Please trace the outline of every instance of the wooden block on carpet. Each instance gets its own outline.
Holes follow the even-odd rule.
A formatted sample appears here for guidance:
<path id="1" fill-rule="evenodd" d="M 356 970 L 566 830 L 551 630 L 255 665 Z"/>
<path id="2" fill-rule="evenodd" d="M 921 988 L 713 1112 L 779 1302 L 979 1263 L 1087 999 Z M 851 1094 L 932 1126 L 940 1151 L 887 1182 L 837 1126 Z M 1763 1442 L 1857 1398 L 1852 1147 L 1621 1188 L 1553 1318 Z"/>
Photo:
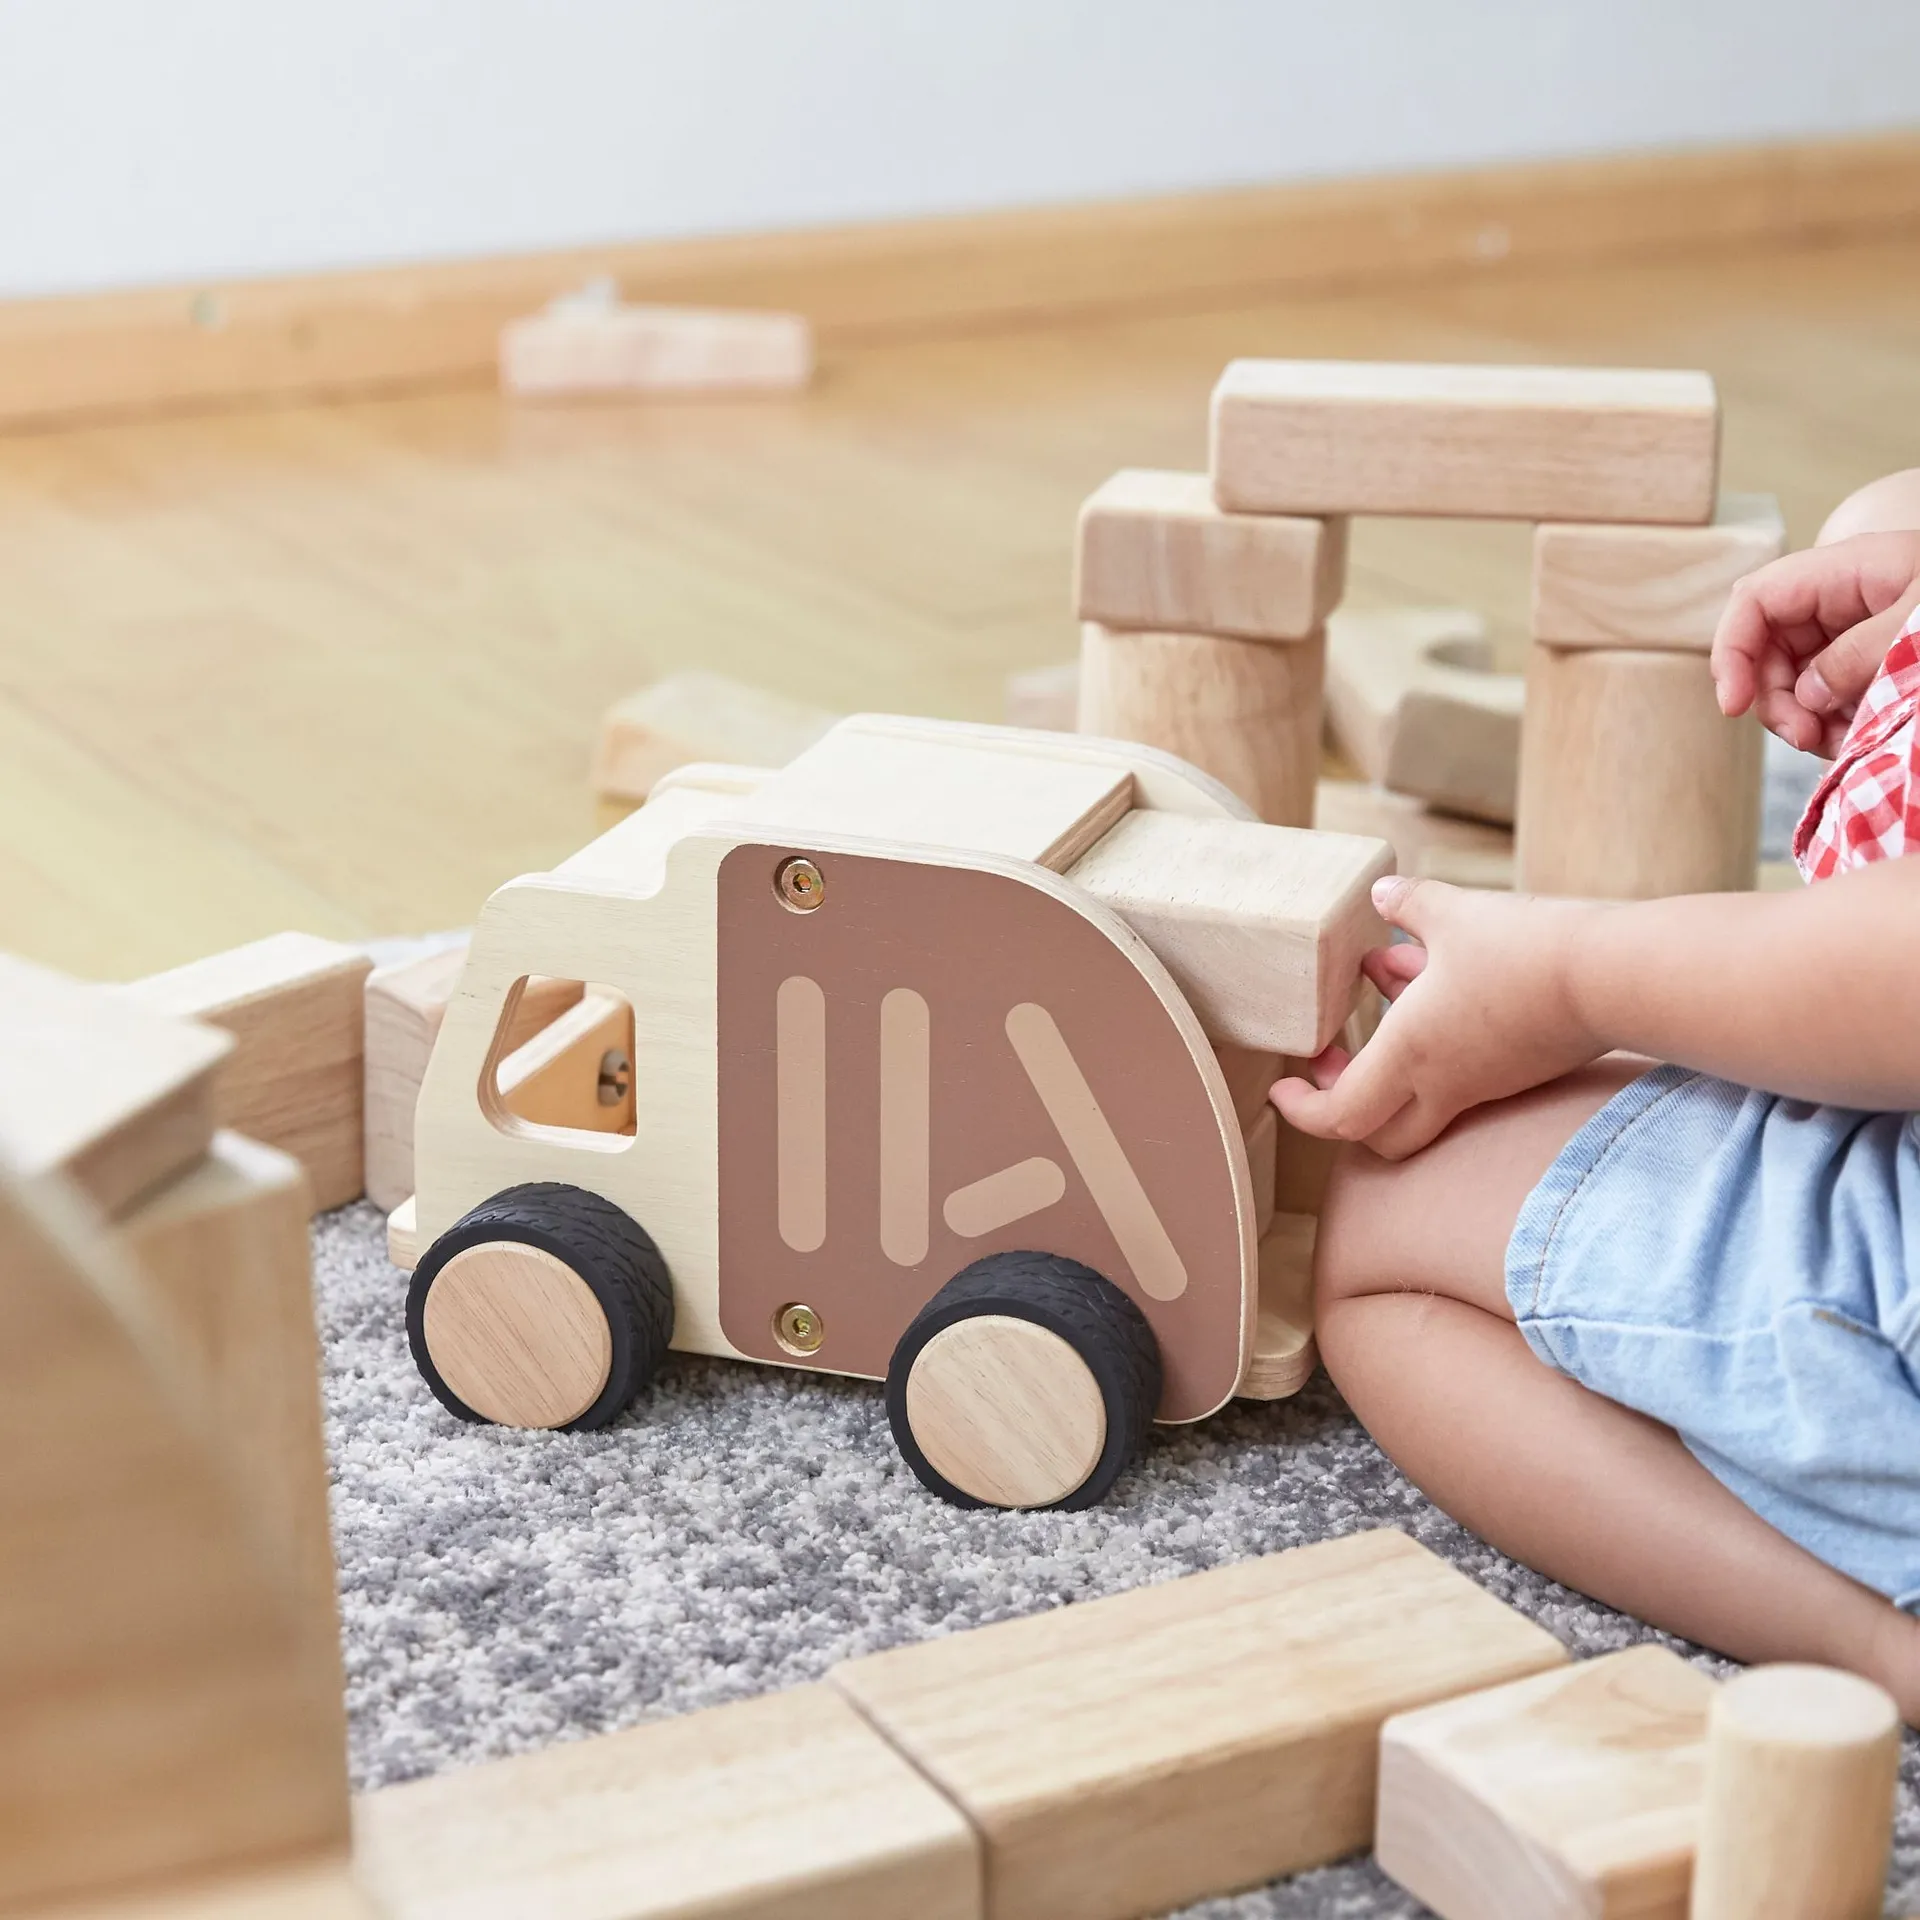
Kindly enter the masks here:
<path id="1" fill-rule="evenodd" d="M 364 984 L 372 964 L 360 950 L 304 933 L 284 932 L 119 988 L 124 997 L 156 1012 L 200 1021 L 233 1034 L 236 1046 L 219 1074 L 219 1123 L 293 1154 L 307 1168 L 315 1211 L 337 1207 L 363 1194 Z"/>
<path id="2" fill-rule="evenodd" d="M 1259 1251 L 1259 1300 L 1253 1350 L 1237 1390 L 1238 1397 L 1261 1400 L 1290 1397 L 1305 1385 L 1317 1364 L 1313 1309 L 1313 1255 L 1318 1222 L 1311 1214 L 1275 1213 L 1261 1239 Z"/>
<path id="3" fill-rule="evenodd" d="M 202 1157 L 216 1129 L 217 1071 L 234 1046 L 230 1036 L 128 1003 L 107 987 L 78 981 L 0 953 L 0 1128 L 0 1148 L 25 1176 L 61 1173 L 108 1215 L 118 1212 Z"/>
<path id="4" fill-rule="evenodd" d="M 1126 921 L 1165 963 L 1211 1039 L 1245 1048 L 1312 1056 L 1333 1039 L 1351 1009 L 1361 954 L 1388 937 L 1369 897 L 1372 881 L 1393 870 L 1391 849 L 1378 840 L 1183 815 L 1133 811 L 1071 868 L 1067 877 Z"/>
<path id="5" fill-rule="evenodd" d="M 556 397 L 610 393 L 795 389 L 811 380 L 814 357 L 811 327 L 804 316 L 794 313 L 667 306 L 602 304 L 566 299 L 547 310 L 507 324 L 499 339 L 499 374 L 502 391 L 517 397 Z"/>
<path id="6" fill-rule="evenodd" d="M 1534 638 L 1562 647 L 1641 647 L 1707 651 L 1736 581 L 1785 552 L 1787 531 L 1777 502 L 1771 495 L 1722 494 L 1712 523 L 1701 527 L 1545 523 L 1534 530 L 1531 630 Z"/>
<path id="7" fill-rule="evenodd" d="M 1126 468 L 1104 483 L 1083 505 L 1078 522 L 1074 593 L 1078 618 L 1116 628 L 1216 634 L 1279 642 L 1317 634 L 1344 590 L 1347 546 L 1346 520 L 1226 513 L 1214 504 L 1209 475 Z"/>
<path id="8" fill-rule="evenodd" d="M 1216 500 L 1228 510 L 1296 514 L 1398 514 L 1699 525 L 1713 514 L 1718 472 L 1719 405 L 1712 377 L 1699 371 L 1240 359 L 1228 365 L 1213 393 L 1211 470 Z"/>
<path id="9" fill-rule="evenodd" d="M 602 719 L 591 779 L 601 802 L 627 812 L 643 803 L 661 777 L 689 763 L 714 762 L 779 769 L 811 746 L 835 724 L 836 714 L 717 674 L 695 671 L 670 675 L 614 704 Z"/>
<path id="10" fill-rule="evenodd" d="M 1525 686 L 1523 676 L 1491 671 L 1492 654 L 1479 616 L 1453 609 L 1397 609 L 1370 613 L 1339 613 L 1329 622 L 1326 709 L 1334 738 L 1371 782 L 1454 813 L 1508 825 L 1514 819 Z"/>
<path id="11" fill-rule="evenodd" d="M 1382 1870 L 1446 1920 L 1591 1920 L 1630 1915 L 1636 1920 L 1684 1920 L 1705 1776 L 1708 1711 L 1716 1685 L 1666 1648 L 1642 1646 L 1396 1717 L 1382 1729 L 1376 1857 Z"/>
<path id="12" fill-rule="evenodd" d="M 356 1805 L 356 1863 L 387 1920 L 681 1920 L 696 1915 L 728 1920 L 978 1920 L 983 1911 L 981 1848 L 965 1819 L 832 1688 L 815 1684 L 363 1795 Z"/>
<path id="13" fill-rule="evenodd" d="M 1112 1920 L 1152 1914 L 1329 1861 L 1366 1845 L 1371 1835 L 1379 1725 L 1393 1713 L 1561 1664 L 1567 1655 L 1552 1637 L 1399 1532 L 1379 1530 L 844 1663 L 830 1678 L 961 1809 L 984 1841 L 993 1920 Z"/>

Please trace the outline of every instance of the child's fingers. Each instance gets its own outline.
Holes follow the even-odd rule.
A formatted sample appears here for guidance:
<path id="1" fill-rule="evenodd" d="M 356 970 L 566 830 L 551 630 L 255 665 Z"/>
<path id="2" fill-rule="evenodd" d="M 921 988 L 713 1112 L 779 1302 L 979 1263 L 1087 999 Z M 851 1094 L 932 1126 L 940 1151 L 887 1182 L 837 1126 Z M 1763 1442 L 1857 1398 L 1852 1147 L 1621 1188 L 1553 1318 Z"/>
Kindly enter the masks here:
<path id="1" fill-rule="evenodd" d="M 1851 715 L 1913 609 L 1913 598 L 1906 595 L 1878 613 L 1855 624 L 1810 660 L 1797 678 L 1793 692 L 1800 705 L 1818 716 Z"/>
<path id="2" fill-rule="evenodd" d="M 1296 1077 L 1282 1080 L 1273 1087 L 1271 1097 L 1282 1116 L 1301 1131 L 1326 1139 L 1366 1140 L 1405 1104 L 1411 1092 L 1391 1061 L 1392 1049 L 1381 1046 L 1377 1040 L 1352 1058 L 1331 1086 L 1321 1090 Z"/>
<path id="3" fill-rule="evenodd" d="M 1362 958 L 1362 970 L 1368 980 L 1392 1002 L 1427 966 L 1428 954 L 1425 948 L 1413 943 L 1403 943 L 1390 947 L 1371 950 Z"/>

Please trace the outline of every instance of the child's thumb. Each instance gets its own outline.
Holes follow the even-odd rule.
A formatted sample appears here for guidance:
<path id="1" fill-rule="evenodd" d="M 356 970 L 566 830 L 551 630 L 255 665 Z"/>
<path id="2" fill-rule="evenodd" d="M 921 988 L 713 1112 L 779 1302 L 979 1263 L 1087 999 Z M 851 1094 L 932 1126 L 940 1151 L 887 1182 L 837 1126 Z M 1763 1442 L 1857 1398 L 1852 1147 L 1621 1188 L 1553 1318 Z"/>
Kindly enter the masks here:
<path id="1" fill-rule="evenodd" d="M 1419 938 L 1431 923 L 1439 898 L 1452 890 L 1437 882 L 1400 875 L 1389 875 L 1374 883 L 1370 894 L 1374 907 L 1387 923 Z"/>
<path id="2" fill-rule="evenodd" d="M 1845 715 L 1852 711 L 1871 682 L 1912 609 L 1903 601 L 1851 627 L 1805 665 L 1795 684 L 1794 695 L 1799 704 L 1817 715 Z"/>

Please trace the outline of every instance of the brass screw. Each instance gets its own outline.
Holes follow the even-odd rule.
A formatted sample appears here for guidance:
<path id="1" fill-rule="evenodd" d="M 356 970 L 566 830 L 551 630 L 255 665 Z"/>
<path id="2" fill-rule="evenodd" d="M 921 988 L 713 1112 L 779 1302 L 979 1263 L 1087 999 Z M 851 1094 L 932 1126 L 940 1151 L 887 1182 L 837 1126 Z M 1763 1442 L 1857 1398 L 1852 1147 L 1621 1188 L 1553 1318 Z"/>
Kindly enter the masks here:
<path id="1" fill-rule="evenodd" d="M 608 1049 L 602 1056 L 599 1064 L 596 1094 L 600 1106 L 611 1107 L 620 1104 L 630 1090 L 632 1070 L 630 1061 L 625 1051 L 618 1049 Z"/>
<path id="2" fill-rule="evenodd" d="M 775 878 L 776 895 L 787 909 L 799 913 L 812 912 L 823 904 L 825 889 L 824 876 L 812 861 L 802 856 L 795 856 L 784 861 L 777 870 Z"/>
<path id="3" fill-rule="evenodd" d="M 808 1305 L 796 1302 L 783 1306 L 775 1316 L 774 1333 L 778 1344 L 787 1351 L 798 1356 L 812 1355 L 819 1349 L 824 1339 L 824 1327 L 819 1315 Z"/>

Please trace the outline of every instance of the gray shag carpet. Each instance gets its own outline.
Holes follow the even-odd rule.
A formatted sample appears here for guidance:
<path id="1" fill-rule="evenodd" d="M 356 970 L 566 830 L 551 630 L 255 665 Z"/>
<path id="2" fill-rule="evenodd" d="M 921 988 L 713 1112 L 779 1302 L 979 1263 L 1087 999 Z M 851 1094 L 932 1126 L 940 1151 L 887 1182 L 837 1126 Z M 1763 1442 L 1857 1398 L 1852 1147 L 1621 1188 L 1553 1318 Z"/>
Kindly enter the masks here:
<path id="1" fill-rule="evenodd" d="M 1371 1527 L 1397 1525 L 1587 1656 L 1655 1637 L 1640 1625 L 1515 1566 L 1448 1520 L 1401 1478 L 1319 1377 L 1293 1402 L 1237 1404 L 1200 1426 L 1155 1431 L 1145 1458 L 1097 1510 L 1082 1514 L 961 1513 L 928 1496 L 895 1453 L 877 1386 L 678 1355 L 622 1422 L 593 1435 L 534 1434 L 460 1424 L 438 1408 L 413 1370 L 402 1325 L 405 1279 L 386 1261 L 381 1216 L 364 1203 L 318 1220 L 314 1237 L 355 1784 L 377 1786 L 817 1679 L 839 1660 Z M 1413 1916 L 1425 1911 L 1362 1858 L 1189 1910 L 1216 1920 L 1280 1916 Z M 1920 1756 L 1909 1742 L 1895 1884 L 1920 1896 Z"/>

